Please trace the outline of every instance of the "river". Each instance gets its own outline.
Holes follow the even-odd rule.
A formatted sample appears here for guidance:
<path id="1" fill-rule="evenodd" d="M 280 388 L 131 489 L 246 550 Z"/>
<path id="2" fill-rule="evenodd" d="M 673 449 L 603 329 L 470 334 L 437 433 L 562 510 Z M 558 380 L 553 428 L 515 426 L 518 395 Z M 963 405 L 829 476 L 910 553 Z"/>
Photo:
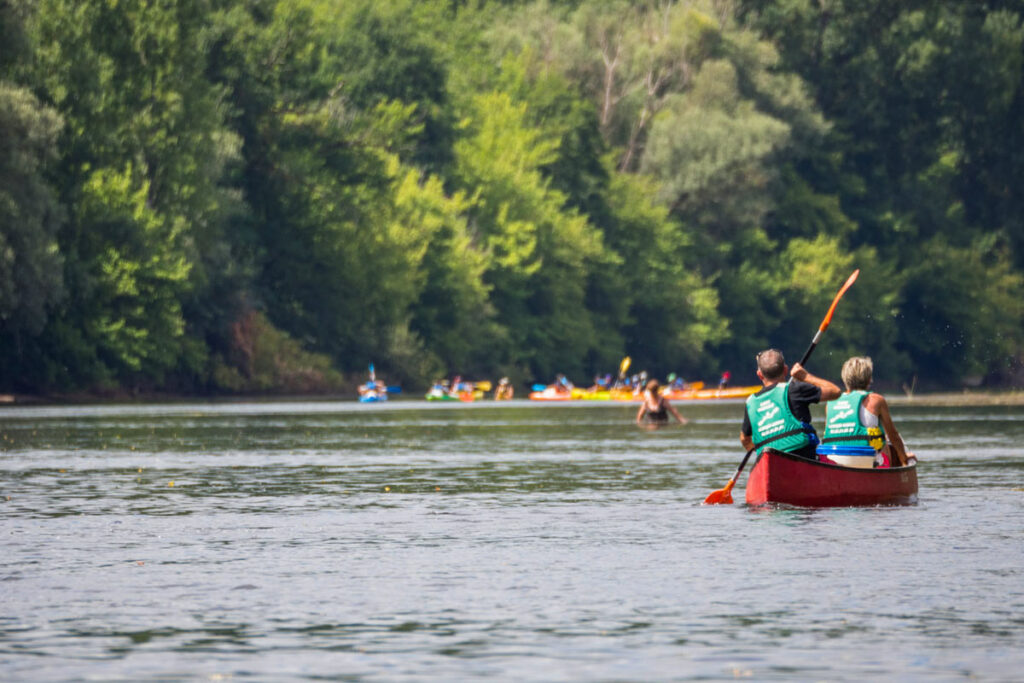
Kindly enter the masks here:
<path id="1" fill-rule="evenodd" d="M 0 679 L 15 681 L 122 680 L 388 681 L 497 679 L 522 681 L 805 680 L 1021 680 L 1024 662 L 1024 407 L 934 407 L 898 401 L 892 413 L 910 449 L 919 455 L 919 504 L 898 508 L 798 509 L 750 508 L 743 504 L 741 478 L 733 506 L 703 506 L 703 497 L 724 485 L 743 456 L 737 440 L 741 403 L 678 404 L 691 424 L 648 432 L 631 424 L 635 408 L 627 405 L 445 404 L 405 401 L 376 405 L 326 401 L 30 407 L 0 409 Z"/>

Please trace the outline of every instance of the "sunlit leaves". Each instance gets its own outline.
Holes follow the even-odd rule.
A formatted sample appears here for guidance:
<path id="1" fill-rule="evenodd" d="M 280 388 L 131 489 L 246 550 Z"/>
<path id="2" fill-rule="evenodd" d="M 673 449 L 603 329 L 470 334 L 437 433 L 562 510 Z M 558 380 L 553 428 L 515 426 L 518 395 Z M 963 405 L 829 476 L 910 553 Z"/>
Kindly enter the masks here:
<path id="1" fill-rule="evenodd" d="M 465 218 L 474 201 L 461 192 L 446 196 L 441 180 L 436 176 L 421 180 L 419 172 L 406 170 L 398 179 L 395 198 L 396 209 L 395 228 L 417 235 L 423 240 L 420 257 L 415 264 L 416 300 L 410 308 L 412 318 L 410 325 L 425 345 L 421 353 L 432 355 L 443 368 L 460 368 L 464 371 L 489 369 L 481 356 L 481 340 L 493 339 L 496 329 L 488 297 L 489 287 L 484 284 L 483 277 L 488 262 L 485 254 L 475 246 Z"/>
<path id="2" fill-rule="evenodd" d="M 475 97 L 465 123 L 467 135 L 455 145 L 457 171 L 462 185 L 477 198 L 470 218 L 490 261 L 485 279 L 492 287 L 499 320 L 509 330 L 510 347 L 502 350 L 521 365 L 532 365 L 539 374 L 553 374 L 558 366 L 579 368 L 594 335 L 584 301 L 587 264 L 602 252 L 600 237 L 584 216 L 565 208 L 565 196 L 549 187 L 539 168 L 554 160 L 559 142 L 527 123 L 525 105 L 514 102 L 507 94 L 495 92 Z"/>
<path id="3" fill-rule="evenodd" d="M 131 167 L 122 172 L 100 171 L 92 174 L 82 188 L 81 200 L 76 207 L 76 222 L 115 238 L 109 244 L 95 243 L 94 269 L 84 277 L 92 295 L 82 300 L 89 315 L 82 321 L 104 361 L 115 368 L 136 372 L 160 373 L 172 368 L 178 357 L 177 339 L 183 335 L 184 327 L 179 297 L 186 288 L 190 267 L 182 248 L 182 223 L 162 217 L 147 205 L 148 184 L 134 179 Z"/>

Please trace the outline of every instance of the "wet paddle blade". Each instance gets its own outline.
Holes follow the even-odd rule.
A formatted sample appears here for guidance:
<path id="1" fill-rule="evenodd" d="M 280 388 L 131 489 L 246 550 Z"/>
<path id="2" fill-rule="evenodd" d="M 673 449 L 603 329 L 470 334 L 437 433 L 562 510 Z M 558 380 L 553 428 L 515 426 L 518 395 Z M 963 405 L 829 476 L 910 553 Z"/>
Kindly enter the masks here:
<path id="1" fill-rule="evenodd" d="M 705 499 L 704 504 L 733 504 L 733 499 L 731 495 L 731 491 L 736 481 L 730 481 L 723 489 L 717 490 L 710 493 Z"/>

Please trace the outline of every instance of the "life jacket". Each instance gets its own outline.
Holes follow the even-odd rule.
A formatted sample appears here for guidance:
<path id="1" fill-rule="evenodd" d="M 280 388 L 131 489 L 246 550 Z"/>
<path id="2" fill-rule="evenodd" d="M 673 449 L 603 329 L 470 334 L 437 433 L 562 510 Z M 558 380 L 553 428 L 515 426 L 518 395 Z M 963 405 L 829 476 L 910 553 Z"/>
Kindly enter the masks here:
<path id="1" fill-rule="evenodd" d="M 764 393 L 749 396 L 746 401 L 746 410 L 752 430 L 752 439 L 758 455 L 765 446 L 771 445 L 775 449 L 792 452 L 817 442 L 812 426 L 797 419 L 790 409 L 788 398 L 789 382 L 777 384 L 771 389 Z"/>
<path id="2" fill-rule="evenodd" d="M 826 421 L 822 444 L 867 445 L 877 451 L 882 449 L 886 442 L 884 430 L 881 425 L 874 427 L 865 427 L 860 420 L 861 405 L 870 392 L 857 390 L 842 395 L 826 405 Z"/>

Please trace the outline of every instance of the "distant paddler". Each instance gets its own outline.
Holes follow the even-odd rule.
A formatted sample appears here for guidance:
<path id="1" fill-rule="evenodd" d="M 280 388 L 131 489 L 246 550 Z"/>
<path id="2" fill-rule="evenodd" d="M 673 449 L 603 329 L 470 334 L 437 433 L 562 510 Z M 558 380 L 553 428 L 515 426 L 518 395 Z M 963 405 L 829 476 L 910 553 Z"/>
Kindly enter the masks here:
<path id="1" fill-rule="evenodd" d="M 665 388 L 666 391 L 683 391 L 687 389 L 688 385 L 686 381 L 675 373 L 670 373 L 667 378 L 667 384 Z"/>
<path id="2" fill-rule="evenodd" d="M 371 363 L 369 366 L 369 380 L 364 384 L 359 385 L 358 390 L 360 402 L 371 402 L 386 401 L 388 389 L 385 382 L 377 379 L 375 371 L 375 366 Z"/>
<path id="3" fill-rule="evenodd" d="M 440 380 L 435 380 L 425 397 L 427 400 L 434 401 L 452 400 L 452 396 L 449 396 L 448 383 L 447 379 L 438 379 Z"/>
<path id="4" fill-rule="evenodd" d="M 494 400 L 509 400 L 513 398 L 514 394 L 514 387 L 510 382 L 508 377 L 502 377 L 499 381 L 494 394 Z"/>
<path id="5" fill-rule="evenodd" d="M 563 374 L 559 373 L 556 377 L 555 383 L 551 385 L 557 392 L 571 395 L 576 386 Z"/>

